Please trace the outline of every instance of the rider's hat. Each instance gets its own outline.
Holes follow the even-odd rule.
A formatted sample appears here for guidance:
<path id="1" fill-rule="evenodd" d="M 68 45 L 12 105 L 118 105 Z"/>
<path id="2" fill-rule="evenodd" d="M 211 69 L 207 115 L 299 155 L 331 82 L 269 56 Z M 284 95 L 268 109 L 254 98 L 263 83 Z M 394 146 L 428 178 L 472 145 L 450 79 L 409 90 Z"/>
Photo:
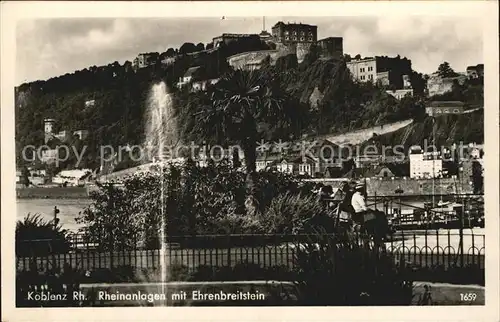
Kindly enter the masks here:
<path id="1" fill-rule="evenodd" d="M 365 186 L 366 185 L 362 182 L 357 182 L 355 186 L 355 189 L 363 189 Z"/>

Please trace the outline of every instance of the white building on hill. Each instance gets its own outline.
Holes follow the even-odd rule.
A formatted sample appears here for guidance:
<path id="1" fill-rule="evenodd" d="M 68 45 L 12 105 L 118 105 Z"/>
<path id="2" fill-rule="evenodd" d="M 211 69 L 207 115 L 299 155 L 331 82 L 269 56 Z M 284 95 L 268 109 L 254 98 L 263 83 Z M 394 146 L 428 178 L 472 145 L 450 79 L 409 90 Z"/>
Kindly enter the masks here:
<path id="1" fill-rule="evenodd" d="M 442 177 L 443 169 L 443 162 L 438 152 L 422 152 L 422 150 L 419 146 L 415 146 L 410 149 L 409 153 L 410 165 L 410 178 L 414 179 L 431 178 L 437 178 Z"/>

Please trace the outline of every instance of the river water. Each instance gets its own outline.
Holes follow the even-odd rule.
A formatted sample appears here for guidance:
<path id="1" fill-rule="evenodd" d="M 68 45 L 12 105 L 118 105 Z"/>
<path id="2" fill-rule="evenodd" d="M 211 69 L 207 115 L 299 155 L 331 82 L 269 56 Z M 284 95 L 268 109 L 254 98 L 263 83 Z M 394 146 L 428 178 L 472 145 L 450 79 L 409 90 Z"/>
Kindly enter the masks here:
<path id="1" fill-rule="evenodd" d="M 51 220 L 53 219 L 53 211 L 55 205 L 60 211 L 58 217 L 63 228 L 76 232 L 82 225 L 76 223 L 75 218 L 91 203 L 91 199 L 17 199 L 17 213 L 16 220 L 22 220 L 28 213 L 35 214 L 40 214 L 44 219 Z M 464 229 L 464 235 L 484 235 L 486 229 L 482 228 L 475 228 L 473 229 Z M 437 233 L 442 236 L 441 244 L 446 242 L 448 231 L 447 229 L 440 229 Z M 458 230 L 449 230 L 453 240 L 457 238 L 458 234 Z M 484 244 L 484 240 L 480 240 L 476 239 L 475 244 L 479 242 Z M 470 243 L 466 241 L 472 237 L 466 236 L 465 245 Z M 424 237 L 418 237 L 422 240 L 422 244 L 424 244 Z M 433 243 L 430 238 L 427 242 Z"/>
<path id="2" fill-rule="evenodd" d="M 17 205 L 16 216 L 16 220 L 23 220 L 28 213 L 35 214 L 40 214 L 42 218 L 49 220 L 53 220 L 54 210 L 55 205 L 60 211 L 58 215 L 57 215 L 63 228 L 74 231 L 83 226 L 76 223 L 75 219 L 81 211 L 82 212 L 91 202 L 91 199 L 17 199 L 16 203 Z"/>

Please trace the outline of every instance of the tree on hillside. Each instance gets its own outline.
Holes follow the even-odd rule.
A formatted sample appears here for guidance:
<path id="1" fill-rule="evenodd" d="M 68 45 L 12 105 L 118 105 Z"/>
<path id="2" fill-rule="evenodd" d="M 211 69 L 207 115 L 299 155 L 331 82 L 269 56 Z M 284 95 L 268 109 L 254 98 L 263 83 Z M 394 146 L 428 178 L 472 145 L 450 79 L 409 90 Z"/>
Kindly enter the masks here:
<path id="1" fill-rule="evenodd" d="M 290 55 L 279 57 L 277 60 L 275 64 L 277 70 L 284 72 L 289 69 L 294 69 L 298 67 L 297 56 L 294 54 L 288 54 Z"/>
<path id="2" fill-rule="evenodd" d="M 173 57 L 176 53 L 174 49 L 172 48 L 168 48 L 165 53 L 166 56 L 169 57 Z"/>
<path id="3" fill-rule="evenodd" d="M 127 60 L 128 61 L 125 61 L 123 66 L 125 71 L 126 72 L 130 72 L 132 70 L 132 66 L 133 66 L 131 62 Z"/>
<path id="4" fill-rule="evenodd" d="M 211 42 L 209 43 L 207 43 L 205 47 L 206 51 L 207 50 L 213 49 L 213 43 Z"/>
<path id="5" fill-rule="evenodd" d="M 184 43 L 179 49 L 179 53 L 181 54 L 185 54 L 192 53 L 197 51 L 197 46 L 192 43 Z"/>
<path id="6" fill-rule="evenodd" d="M 439 76 L 444 77 L 453 77 L 458 75 L 451 67 L 449 63 L 446 61 L 439 65 L 437 72 Z"/>
<path id="7" fill-rule="evenodd" d="M 410 75 L 410 82 L 414 92 L 414 95 L 419 96 L 424 95 L 427 84 L 427 81 L 423 75 L 414 71 L 412 71 Z"/>
<path id="8" fill-rule="evenodd" d="M 200 42 L 200 44 L 199 42 L 196 46 L 196 51 L 203 51 L 205 49 L 205 45 L 204 44 Z"/>
<path id="9" fill-rule="evenodd" d="M 263 137 L 262 124 L 275 124 L 279 122 L 292 123 L 293 114 L 286 107 L 291 98 L 281 89 L 273 74 L 262 71 L 247 71 L 237 70 L 226 74 L 216 86 L 209 104 L 199 108 L 196 121 L 199 131 L 209 134 L 217 133 L 231 142 L 239 144 L 244 154 L 247 177 L 246 181 L 248 193 L 245 205 L 248 214 L 255 214 L 258 210 L 255 182 L 256 170 L 256 156 L 257 142 Z"/>

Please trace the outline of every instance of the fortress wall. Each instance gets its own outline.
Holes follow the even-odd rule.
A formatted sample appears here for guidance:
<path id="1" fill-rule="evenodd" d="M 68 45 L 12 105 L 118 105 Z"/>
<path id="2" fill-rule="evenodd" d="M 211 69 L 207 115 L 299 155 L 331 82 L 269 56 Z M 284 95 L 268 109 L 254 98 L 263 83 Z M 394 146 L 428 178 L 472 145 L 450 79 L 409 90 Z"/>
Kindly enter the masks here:
<path id="1" fill-rule="evenodd" d="M 271 64 L 274 65 L 278 58 L 292 54 L 297 56 L 297 59 L 299 63 L 303 61 L 304 58 L 309 51 L 312 43 L 285 44 L 277 43 L 275 50 L 268 50 L 254 51 L 237 54 L 232 56 L 228 57 L 227 61 L 233 68 L 238 69 L 244 67 L 248 62 L 258 60 L 264 59 L 269 56 Z"/>
<path id="2" fill-rule="evenodd" d="M 263 59 L 271 55 L 271 59 L 275 56 L 277 55 L 277 50 L 263 50 L 261 51 L 257 51 L 247 52 L 235 55 L 232 56 L 227 59 L 229 64 L 236 69 L 241 68 L 250 61 Z"/>

